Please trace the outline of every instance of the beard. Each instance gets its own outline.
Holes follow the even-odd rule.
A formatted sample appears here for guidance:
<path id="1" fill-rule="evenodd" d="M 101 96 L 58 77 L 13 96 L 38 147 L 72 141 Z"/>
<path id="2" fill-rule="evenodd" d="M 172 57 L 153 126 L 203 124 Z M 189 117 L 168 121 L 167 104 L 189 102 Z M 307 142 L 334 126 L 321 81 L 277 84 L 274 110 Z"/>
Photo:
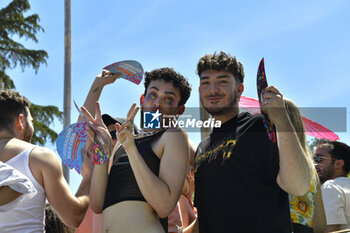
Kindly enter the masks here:
<path id="1" fill-rule="evenodd" d="M 321 184 L 322 184 L 328 180 L 332 179 L 334 175 L 333 164 L 331 164 L 331 165 L 324 169 L 320 170 L 318 170 L 318 172 Z"/>
<path id="2" fill-rule="evenodd" d="M 238 101 L 237 94 L 237 90 L 235 90 L 234 93 L 232 93 L 230 97 L 230 101 L 228 105 L 223 107 L 207 107 L 203 106 L 203 107 L 207 112 L 213 116 L 217 116 L 224 115 L 229 112 L 232 111 L 233 106 L 235 106 L 236 105 Z M 202 99 L 201 102 L 203 103 Z"/>
<path id="3" fill-rule="evenodd" d="M 26 125 L 25 127 L 23 136 L 23 140 L 30 143 L 31 139 L 33 135 L 33 131 L 29 125 L 28 121 L 27 123 L 26 121 Z"/>

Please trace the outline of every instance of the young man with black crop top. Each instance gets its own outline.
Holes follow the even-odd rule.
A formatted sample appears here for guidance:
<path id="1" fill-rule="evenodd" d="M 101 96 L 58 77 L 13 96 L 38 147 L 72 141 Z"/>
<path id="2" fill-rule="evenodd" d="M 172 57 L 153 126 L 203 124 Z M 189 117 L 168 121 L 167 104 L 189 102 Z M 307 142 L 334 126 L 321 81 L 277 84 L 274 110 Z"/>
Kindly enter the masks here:
<path id="1" fill-rule="evenodd" d="M 234 232 L 255 233 L 260 232 L 277 233 L 292 232 L 289 212 L 288 193 L 300 196 L 305 194 L 308 190 L 310 179 L 309 165 L 288 117 L 285 111 L 282 94 L 273 86 L 267 88 L 264 95 L 263 109 L 275 125 L 277 132 L 275 144 L 271 141 L 267 135 L 261 115 L 252 115 L 248 113 L 239 113 L 238 102 L 244 89 L 243 80 L 244 76 L 243 65 L 235 58 L 222 52 L 218 54 L 206 55 L 199 60 L 197 71 L 200 78 L 200 98 L 203 106 L 216 120 L 220 120 L 222 124 L 220 128 L 214 128 L 210 136 L 200 143 L 196 152 L 195 165 L 195 205 L 198 210 L 198 220 L 194 228 L 194 232 L 207 233 L 218 232 L 223 233 Z"/>
<path id="2" fill-rule="evenodd" d="M 166 218 L 174 208 L 180 196 L 184 181 L 189 157 L 189 148 L 187 135 L 183 130 L 175 128 L 150 132 L 134 139 L 132 124 L 134 117 L 138 109 L 134 104 L 131 108 L 123 125 L 116 124 L 118 140 L 113 158 L 109 161 L 112 165 L 110 174 L 107 173 L 107 163 L 95 166 L 90 193 L 91 197 L 91 206 L 94 212 L 99 213 L 103 212 L 103 232 L 148 232 L 153 233 L 166 232 L 167 223 Z M 141 109 L 149 111 L 159 111 L 164 114 L 171 115 L 182 114 L 184 110 L 184 105 L 189 98 L 191 89 L 186 79 L 180 74 L 169 68 L 162 68 L 145 73 L 145 92 L 141 104 Z M 96 120 L 83 109 L 88 119 L 98 128 L 107 144 L 111 144 L 111 139 L 107 129 L 102 122 L 100 110 L 98 106 Z"/>

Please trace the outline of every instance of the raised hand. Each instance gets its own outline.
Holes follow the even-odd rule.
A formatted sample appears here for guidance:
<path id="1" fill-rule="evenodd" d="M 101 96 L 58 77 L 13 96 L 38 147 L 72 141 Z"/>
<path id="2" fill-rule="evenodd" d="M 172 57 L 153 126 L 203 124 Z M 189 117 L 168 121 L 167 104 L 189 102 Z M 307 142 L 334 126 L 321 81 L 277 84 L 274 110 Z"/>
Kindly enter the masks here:
<path id="1" fill-rule="evenodd" d="M 134 103 L 129 110 L 127 114 L 126 121 L 121 125 L 117 122 L 115 125 L 117 132 L 117 137 L 118 141 L 122 144 L 125 150 L 129 149 L 133 146 L 135 146 L 133 133 L 134 131 L 134 120 L 135 116 L 139 109 L 139 107 L 136 107 L 136 103 Z"/>
<path id="2" fill-rule="evenodd" d="M 118 77 L 122 76 L 122 73 L 113 74 L 112 72 L 106 70 L 102 70 L 104 71 L 96 77 L 96 79 L 100 79 L 99 80 L 103 86 L 115 82 Z"/>
<path id="3" fill-rule="evenodd" d="M 277 88 L 273 86 L 270 86 L 265 89 L 263 96 L 262 107 L 262 111 L 264 111 L 269 117 L 269 118 L 272 122 L 274 124 L 277 126 L 286 119 L 288 118 L 283 99 L 283 95 L 281 93 Z"/>
<path id="4" fill-rule="evenodd" d="M 86 108 L 82 107 L 81 109 L 84 116 L 93 130 L 95 131 L 95 134 L 94 141 L 102 147 L 103 151 L 103 153 L 109 156 L 111 151 L 112 139 L 107 128 L 103 122 L 102 118 L 101 113 L 99 102 L 96 102 L 96 118 L 93 118 L 92 116 Z M 87 135 L 89 136 L 89 140 L 91 140 L 91 136 Z"/>
<path id="5" fill-rule="evenodd" d="M 82 151 L 83 158 L 83 162 L 81 170 L 81 175 L 84 176 L 92 176 L 93 168 L 94 170 L 94 165 L 92 157 L 93 155 L 91 151 L 92 150 L 88 148 L 88 149 L 83 148 Z"/>

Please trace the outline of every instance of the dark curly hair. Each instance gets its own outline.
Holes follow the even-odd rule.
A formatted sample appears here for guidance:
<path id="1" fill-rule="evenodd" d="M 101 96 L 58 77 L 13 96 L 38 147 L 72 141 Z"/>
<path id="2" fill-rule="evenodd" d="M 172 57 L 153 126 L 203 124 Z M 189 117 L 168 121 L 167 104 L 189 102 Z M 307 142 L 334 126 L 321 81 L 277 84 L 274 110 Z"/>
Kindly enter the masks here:
<path id="1" fill-rule="evenodd" d="M 329 140 L 321 140 L 318 144 L 318 146 L 323 145 L 327 146 L 328 148 L 328 152 L 332 157 L 333 158 L 338 160 L 342 160 L 344 161 L 344 165 L 343 168 L 347 175 L 349 173 L 350 169 L 350 147 L 346 144 L 342 142 Z"/>
<path id="2" fill-rule="evenodd" d="M 75 232 L 75 229 L 71 228 L 63 223 L 54 209 L 53 210 L 49 204 L 46 204 L 45 211 L 45 229 L 46 233 L 71 233 Z"/>
<path id="3" fill-rule="evenodd" d="M 19 92 L 11 90 L 2 90 L 4 91 L 0 91 L 0 129 L 7 129 L 11 128 L 15 118 L 22 113 L 26 118 L 27 114 L 26 107 L 30 108 L 30 103 L 26 97 L 20 95 Z"/>
<path id="4" fill-rule="evenodd" d="M 167 68 L 162 68 L 156 69 L 150 72 L 146 72 L 145 75 L 145 79 L 144 83 L 145 89 L 144 95 L 146 96 L 147 89 L 151 82 L 151 81 L 156 80 L 163 80 L 163 81 L 172 83 L 174 87 L 179 89 L 181 96 L 180 103 L 179 101 L 179 106 L 185 104 L 190 96 L 191 90 L 190 84 L 189 83 L 186 78 L 179 73 L 177 73 L 174 69 L 165 67 Z"/>
<path id="5" fill-rule="evenodd" d="M 212 69 L 211 70 L 221 71 L 223 70 L 232 73 L 235 78 L 239 83 L 243 83 L 245 74 L 244 73 L 244 69 L 242 63 L 237 60 L 236 57 L 232 57 L 231 55 L 227 54 L 224 52 L 220 51 L 219 55 L 215 52 L 214 54 L 208 54 L 202 57 L 199 61 L 197 65 L 197 74 L 200 76 L 203 71 Z"/>

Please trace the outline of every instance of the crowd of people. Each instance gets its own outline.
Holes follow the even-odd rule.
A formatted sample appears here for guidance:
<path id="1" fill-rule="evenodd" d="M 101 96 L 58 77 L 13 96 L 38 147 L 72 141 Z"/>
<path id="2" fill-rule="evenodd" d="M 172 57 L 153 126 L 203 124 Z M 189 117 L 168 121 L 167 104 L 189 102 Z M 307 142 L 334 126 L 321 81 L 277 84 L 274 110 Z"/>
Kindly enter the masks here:
<path id="1" fill-rule="evenodd" d="M 63 176 L 61 164 L 53 151 L 29 143 L 34 131 L 29 100 L 14 90 L 0 91 L 0 232 L 75 232 L 98 233 L 102 232 L 189 233 L 267 232 L 271 233 L 350 232 L 350 180 L 348 176 L 350 168 L 350 147 L 340 141 L 321 140 L 314 153 L 308 149 L 302 117 L 296 105 L 288 99 L 274 86 L 267 87 L 262 95 L 261 110 L 270 118 L 276 132 L 276 141 L 272 141 L 266 132 L 264 115 L 240 112 L 239 101 L 244 89 L 245 72 L 242 63 L 235 57 L 223 52 L 205 55 L 198 60 L 197 71 L 200 80 L 199 91 L 201 105 L 216 120 L 221 122 L 221 126 L 213 128 L 209 136 L 196 147 L 184 129 L 176 126 L 149 130 L 139 129 L 134 123 L 134 118 L 140 108 L 134 103 L 125 117 L 111 117 L 108 112 L 103 115 L 98 101 L 104 87 L 115 82 L 120 75 L 105 71 L 95 78 L 82 108 L 83 117 L 79 116 L 78 121 L 88 120 L 97 132 L 88 129 L 90 136 L 83 154 L 82 181 L 75 196 L 71 191 Z M 145 89 L 140 101 L 141 111 L 161 111 L 165 123 L 174 120 L 171 116 L 180 115 L 185 111 L 185 105 L 191 94 L 191 86 L 185 77 L 171 68 L 165 67 L 145 73 Z M 104 164 L 93 165 L 91 147 L 95 132 L 103 139 L 109 158 Z"/>

